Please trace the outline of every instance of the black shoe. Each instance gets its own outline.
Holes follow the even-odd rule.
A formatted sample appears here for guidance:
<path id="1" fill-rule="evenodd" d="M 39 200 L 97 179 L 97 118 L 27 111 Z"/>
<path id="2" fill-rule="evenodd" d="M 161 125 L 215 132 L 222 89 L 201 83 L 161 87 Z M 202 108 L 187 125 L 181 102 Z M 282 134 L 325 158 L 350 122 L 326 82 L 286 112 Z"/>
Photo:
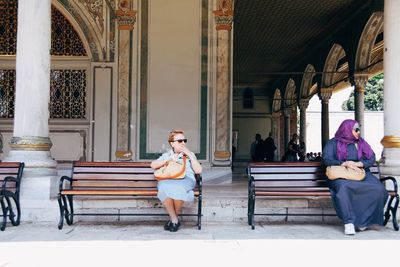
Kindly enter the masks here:
<path id="1" fill-rule="evenodd" d="M 170 232 L 177 232 L 179 228 L 180 225 L 179 222 L 177 223 L 171 223 L 170 230 L 169 228 Z"/>
<path id="2" fill-rule="evenodd" d="M 170 220 L 166 222 L 164 226 L 164 230 L 169 231 L 172 223 Z"/>

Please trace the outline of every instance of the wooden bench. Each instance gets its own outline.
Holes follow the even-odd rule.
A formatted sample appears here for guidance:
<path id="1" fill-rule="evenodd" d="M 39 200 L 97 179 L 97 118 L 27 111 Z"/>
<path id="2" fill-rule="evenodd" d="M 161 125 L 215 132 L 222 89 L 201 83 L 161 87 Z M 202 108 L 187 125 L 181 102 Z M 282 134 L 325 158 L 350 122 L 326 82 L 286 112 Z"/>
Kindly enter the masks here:
<path id="1" fill-rule="evenodd" d="M 325 168 L 321 162 L 278 162 L 274 163 L 252 163 L 248 165 L 247 174 L 248 172 L 248 223 L 253 230 L 255 227 L 255 216 L 261 215 L 268 216 L 298 216 L 336 216 L 336 214 L 301 214 L 293 213 L 289 214 L 288 212 L 282 214 L 263 213 L 255 213 L 256 198 L 301 198 L 305 197 L 322 198 L 330 198 L 330 194 L 325 175 Z M 396 214 L 399 203 L 399 198 L 396 180 L 392 177 L 379 177 L 379 167 L 375 166 L 370 169 L 373 174 L 379 178 L 381 182 L 392 181 L 393 185 L 393 189 L 388 190 L 389 194 L 389 198 L 384 216 L 384 224 L 385 226 L 392 215 L 393 227 L 397 232 L 399 228 L 396 217 Z"/>
<path id="2" fill-rule="evenodd" d="M 59 184 L 59 189 L 58 200 L 60 211 L 60 218 L 58 228 L 63 229 L 64 217 L 68 225 L 72 225 L 74 216 L 93 216 L 97 215 L 106 216 L 152 216 L 163 216 L 168 214 L 152 213 L 153 214 L 134 213 L 75 213 L 73 203 L 76 196 L 93 197 L 107 197 L 101 201 L 106 201 L 108 197 L 156 197 L 158 192 L 157 187 L 157 181 L 153 176 L 154 171 L 150 166 L 150 162 L 74 162 L 71 177 L 65 176 L 61 177 Z M 197 214 L 182 214 L 179 216 L 197 216 L 197 225 L 199 230 L 201 229 L 202 203 L 202 179 L 201 175 L 196 175 L 196 186 L 194 193 L 198 200 Z"/>
<path id="3" fill-rule="evenodd" d="M 16 162 L 0 162 L 0 194 L 1 212 L 2 222 L 0 226 L 0 230 L 4 231 L 6 227 L 7 219 L 8 217 L 13 226 L 18 226 L 20 223 L 21 214 L 20 207 L 20 186 L 24 167 L 24 163 Z"/>

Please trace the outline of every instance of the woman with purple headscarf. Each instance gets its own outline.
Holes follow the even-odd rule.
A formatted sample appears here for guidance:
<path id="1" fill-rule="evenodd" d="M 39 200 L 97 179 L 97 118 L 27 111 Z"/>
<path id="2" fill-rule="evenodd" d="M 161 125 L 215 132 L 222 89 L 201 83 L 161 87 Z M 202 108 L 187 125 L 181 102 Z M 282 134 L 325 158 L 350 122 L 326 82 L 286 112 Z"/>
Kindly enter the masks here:
<path id="1" fill-rule="evenodd" d="M 375 155 L 370 146 L 364 139 L 360 137 L 360 127 L 357 121 L 353 120 L 344 120 L 339 127 L 334 137 L 327 142 L 323 150 L 323 160 L 326 166 L 339 165 L 356 170 L 360 168 L 364 168 L 366 173 L 365 179 L 361 181 L 348 180 L 344 179 L 329 180 L 328 182 L 334 206 L 339 217 L 343 222 L 345 227 L 344 231 L 346 235 L 354 235 L 356 230 L 362 231 L 373 225 L 383 225 L 383 212 L 388 196 L 388 194 L 384 186 L 368 169 L 375 163 Z"/>

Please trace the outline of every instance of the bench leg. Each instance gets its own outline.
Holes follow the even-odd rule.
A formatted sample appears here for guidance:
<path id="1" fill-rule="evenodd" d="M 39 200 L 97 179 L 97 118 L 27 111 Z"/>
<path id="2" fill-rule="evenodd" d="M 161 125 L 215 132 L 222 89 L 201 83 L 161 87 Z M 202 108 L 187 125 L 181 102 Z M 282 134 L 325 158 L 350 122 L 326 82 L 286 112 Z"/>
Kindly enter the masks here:
<path id="1" fill-rule="evenodd" d="M 254 230 L 255 228 L 255 220 L 254 216 L 255 206 L 255 195 L 253 191 L 251 198 L 250 216 L 251 229 Z"/>
<path id="2" fill-rule="evenodd" d="M 20 207 L 19 199 L 15 196 L 7 196 L 6 199 L 9 209 L 9 218 L 13 226 L 18 226 L 20 223 L 21 212 Z M 17 215 L 15 215 L 13 208 L 13 206 L 11 202 L 10 197 L 11 197 L 15 205 L 17 211 Z"/>
<path id="3" fill-rule="evenodd" d="M 200 194 L 198 198 L 198 209 L 197 222 L 198 230 L 201 230 L 201 225 L 202 209 L 202 195 Z"/>
<path id="4" fill-rule="evenodd" d="M 397 220 L 397 216 L 396 218 L 397 211 L 399 204 L 399 195 L 396 195 L 396 199 L 394 207 L 392 209 L 392 213 L 393 219 L 392 217 L 393 225 L 394 229 L 397 231 L 399 231 L 399 226 Z"/>
<path id="5" fill-rule="evenodd" d="M 73 223 L 73 212 L 74 214 L 73 205 L 73 197 L 72 195 L 68 195 L 67 198 L 69 207 L 69 211 L 67 206 L 67 213 L 65 214 L 65 218 L 68 225 L 72 225 Z"/>
<path id="6" fill-rule="evenodd" d="M 399 196 L 397 195 L 395 196 L 391 196 L 387 205 L 387 207 L 384 216 L 384 221 L 383 225 L 386 225 L 388 222 L 391 216 L 392 216 L 392 220 L 394 229 L 397 231 L 399 230 L 399 225 L 398 225 L 396 216 L 399 203 Z M 395 199 L 394 206 L 392 206 L 392 204 Z"/>
<path id="7" fill-rule="evenodd" d="M 60 217 L 58 225 L 58 229 L 61 230 L 63 228 L 63 224 L 66 211 L 66 207 L 65 206 L 66 204 L 65 197 L 60 194 L 58 196 L 58 201 L 60 212 Z"/>
<path id="8" fill-rule="evenodd" d="M 6 226 L 7 219 L 8 207 L 6 207 L 4 200 L 4 196 L 2 196 L 0 197 L 0 201 L 3 217 L 3 218 L 2 222 L 0 226 L 0 230 L 3 231 L 5 230 Z"/>

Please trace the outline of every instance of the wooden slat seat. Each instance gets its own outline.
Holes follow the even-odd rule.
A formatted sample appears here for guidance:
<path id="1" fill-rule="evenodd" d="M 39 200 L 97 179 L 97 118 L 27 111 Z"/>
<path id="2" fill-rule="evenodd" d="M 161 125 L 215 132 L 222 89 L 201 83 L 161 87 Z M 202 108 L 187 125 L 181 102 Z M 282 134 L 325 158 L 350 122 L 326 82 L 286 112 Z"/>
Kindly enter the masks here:
<path id="1" fill-rule="evenodd" d="M 273 163 L 250 163 L 247 170 L 249 179 L 248 188 L 248 222 L 254 230 L 255 226 L 255 215 L 274 216 L 280 216 L 301 215 L 305 216 L 310 215 L 314 216 L 317 214 L 263 214 L 255 213 L 255 204 L 256 198 L 297 198 L 301 197 L 322 198 L 330 198 L 330 194 L 325 175 L 325 168 L 321 162 L 277 162 Z M 379 168 L 377 165 L 370 168 L 371 173 L 373 174 L 383 182 L 390 181 L 393 183 L 393 188 L 388 190 L 389 198 L 386 210 L 384 214 L 386 224 L 392 215 L 393 225 L 395 230 L 399 229 L 396 218 L 396 213 L 399 202 L 396 180 L 392 177 L 380 177 Z M 332 216 L 336 214 L 322 214 L 325 216 Z"/>
<path id="2" fill-rule="evenodd" d="M 65 176 L 61 177 L 60 181 L 58 199 L 60 210 L 60 219 L 58 227 L 62 230 L 64 218 L 70 226 L 73 222 L 73 218 L 75 214 L 73 208 L 74 196 L 102 197 L 109 197 L 113 196 L 120 197 L 156 197 L 158 192 L 157 187 L 157 181 L 154 177 L 154 171 L 150 166 L 150 162 L 74 162 L 71 177 Z M 198 229 L 201 229 L 202 186 L 202 180 L 201 175 L 196 175 L 196 186 L 194 190 L 194 194 L 198 199 L 198 210 L 196 214 L 182 214 L 182 216 L 197 216 L 197 221 Z M 79 215 L 97 215 L 94 213 L 79 213 Z M 129 214 L 119 214 L 120 216 L 129 215 L 143 215 L 131 213 Z M 142 214 L 145 215 L 167 215 L 165 214 Z M 107 214 L 101 213 L 101 215 L 108 215 L 113 216 L 116 214 Z M 102 201 L 112 198 L 102 198 Z"/>
<path id="3" fill-rule="evenodd" d="M 13 225 L 16 226 L 20 224 L 21 211 L 20 210 L 20 186 L 24 167 L 24 163 L 16 162 L 0 162 L 0 194 L 1 212 L 2 221 L 0 226 L 0 230 L 4 232 L 7 221 L 8 217 Z"/>

